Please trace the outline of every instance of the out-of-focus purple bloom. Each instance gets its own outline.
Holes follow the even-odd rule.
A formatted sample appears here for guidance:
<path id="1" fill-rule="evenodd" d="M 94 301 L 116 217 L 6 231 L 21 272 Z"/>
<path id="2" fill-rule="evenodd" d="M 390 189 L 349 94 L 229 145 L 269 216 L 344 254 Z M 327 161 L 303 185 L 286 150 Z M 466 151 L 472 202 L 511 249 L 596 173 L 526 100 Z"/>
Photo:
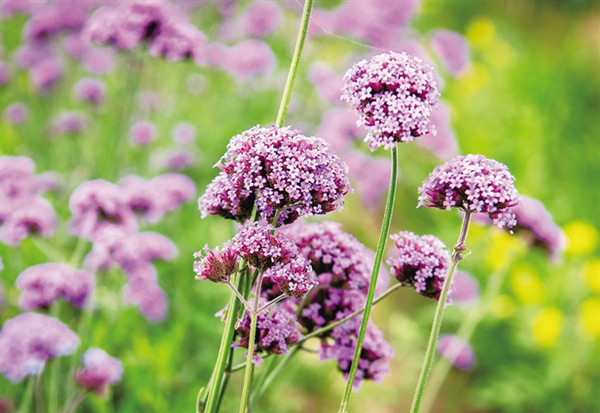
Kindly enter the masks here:
<path id="1" fill-rule="evenodd" d="M 10 74 L 7 63 L 5 62 L 0 60 L 0 85 L 6 84 L 10 79 Z"/>
<path id="2" fill-rule="evenodd" d="M 199 198 L 199 208 L 203 217 L 210 215 L 220 215 L 226 218 L 243 221 L 249 218 L 254 204 L 256 204 L 259 218 L 271 221 L 278 210 L 281 210 L 277 224 L 291 223 L 300 216 L 323 214 L 341 208 L 343 204 L 343 196 L 352 191 L 348 183 L 347 166 L 336 156 L 331 153 L 322 139 L 314 137 L 304 137 L 299 131 L 284 127 L 271 126 L 265 129 L 257 126 L 234 137 L 229 142 L 227 151 L 217 166 L 221 169 L 220 173 L 207 188 L 205 194 Z"/>
<path id="3" fill-rule="evenodd" d="M 15 198 L 31 193 L 35 168 L 35 164 L 30 158 L 22 156 L 6 156 L 0 156 L 0 194 L 4 197 Z"/>
<path id="4" fill-rule="evenodd" d="M 0 21 L 12 17 L 16 13 L 22 13 L 28 15 L 32 15 L 41 7 L 45 4 L 45 0 L 3 0 L 0 4 Z"/>
<path id="5" fill-rule="evenodd" d="M 142 90 L 138 95 L 137 101 L 139 108 L 143 111 L 149 112 L 158 110 L 161 106 L 163 99 L 159 93 L 153 90 Z"/>
<path id="6" fill-rule="evenodd" d="M 149 282 L 137 282 L 133 281 L 128 283 L 125 287 L 124 294 L 124 300 L 138 306 L 140 312 L 147 320 L 157 322 L 163 320 L 167 312 L 167 298 L 165 293 L 158 284 Z"/>
<path id="7" fill-rule="evenodd" d="M 224 62 L 224 68 L 234 75 L 240 80 L 247 80 L 257 76 L 265 76 L 271 72 L 275 66 L 276 58 L 270 47 L 262 41 L 257 39 L 249 39 L 236 44 L 227 51 L 227 56 Z"/>
<path id="8" fill-rule="evenodd" d="M 153 158 L 158 166 L 163 169 L 176 172 L 185 170 L 195 165 L 196 163 L 196 155 L 188 149 L 184 148 L 176 148 L 170 150 L 157 152 L 153 154 Z"/>
<path id="9" fill-rule="evenodd" d="M 317 8 L 313 8 L 309 24 L 308 30 L 308 34 L 312 36 L 334 33 L 336 24 L 336 16 L 334 11 Z"/>
<path id="10" fill-rule="evenodd" d="M 220 42 L 212 42 L 207 45 L 206 52 L 206 64 L 213 66 L 225 66 L 227 61 L 229 57 L 229 51 L 228 47 L 224 44 Z"/>
<path id="11" fill-rule="evenodd" d="M 464 307 L 470 306 L 474 304 L 478 301 L 480 293 L 479 289 L 479 285 L 476 279 L 471 275 L 463 271 L 457 270 L 452 281 L 452 288 L 450 291 L 448 302 L 454 304 Z"/>
<path id="12" fill-rule="evenodd" d="M 456 32 L 450 30 L 438 29 L 431 34 L 430 43 L 432 48 L 444 65 L 453 76 L 460 76 L 468 67 L 470 63 L 470 53 L 467 41 L 463 36 Z"/>
<path id="13" fill-rule="evenodd" d="M 319 95 L 324 101 L 334 103 L 339 102 L 340 96 L 340 92 L 344 84 L 342 76 L 335 72 L 327 63 L 321 62 L 313 62 L 310 67 L 308 76 L 310 82 L 314 85 L 315 89 Z"/>
<path id="14" fill-rule="evenodd" d="M 104 99 L 105 95 L 105 86 L 103 82 L 97 79 L 89 78 L 85 78 L 80 80 L 75 84 L 74 88 L 74 92 L 77 98 L 84 101 L 87 101 L 93 104 L 98 104 Z"/>
<path id="15" fill-rule="evenodd" d="M 150 53 L 155 56 L 163 55 L 170 60 L 177 60 L 189 57 L 195 60 L 203 60 L 205 37 L 199 30 L 188 21 L 184 12 L 176 4 L 163 0 L 146 1 L 140 0 L 124 1 L 116 7 L 104 6 L 95 11 L 86 23 L 84 30 L 84 36 L 96 41 L 113 44 L 118 48 L 131 49 L 146 39 L 149 43 Z"/>
<path id="16" fill-rule="evenodd" d="M 18 67 L 23 68 L 31 68 L 37 63 L 45 59 L 53 56 L 52 50 L 50 48 L 47 44 L 36 44 L 26 43 L 18 48 L 15 53 L 14 59 Z"/>
<path id="17" fill-rule="evenodd" d="M 255 350 L 258 353 L 275 354 L 288 354 L 289 346 L 295 343 L 303 337 L 298 328 L 300 327 L 293 312 L 284 308 L 285 304 L 270 306 L 267 311 L 264 311 L 258 314 Z M 236 331 L 238 335 L 238 342 L 233 344 L 237 347 L 248 348 L 251 323 L 249 312 L 246 311 L 237 326 Z M 253 364 L 259 365 L 262 359 L 257 353 Z M 266 300 L 260 299 L 259 305 L 266 305 Z"/>
<path id="18" fill-rule="evenodd" d="M 53 132 L 59 135 L 71 134 L 75 134 L 81 132 L 86 128 L 89 121 L 87 117 L 83 114 L 79 112 L 75 111 L 63 111 L 55 116 L 52 121 L 51 126 Z"/>
<path id="19" fill-rule="evenodd" d="M 386 158 L 369 156 L 357 150 L 351 150 L 344 153 L 343 158 L 349 166 L 349 171 L 351 180 L 358 190 L 361 201 L 365 207 L 372 209 L 378 208 L 380 206 L 388 188 L 391 174 L 391 164 L 390 160 Z"/>
<path id="20" fill-rule="evenodd" d="M 341 107 L 338 107 L 327 110 L 324 114 L 320 125 L 316 134 L 326 140 L 330 145 L 331 149 L 335 152 L 341 152 L 347 149 L 351 146 L 352 141 L 358 138 L 362 140 L 366 133 L 363 127 L 357 126 L 354 115 L 348 108 Z"/>
<path id="21" fill-rule="evenodd" d="M 109 385 L 115 384 L 121 380 L 123 372 L 123 368 L 121 362 L 108 354 L 103 350 L 96 348 L 90 348 L 82 355 L 83 368 L 76 372 L 74 378 L 77 384 L 88 391 L 93 392 L 99 395 L 104 395 Z"/>
<path id="22" fill-rule="evenodd" d="M 200 251 L 194 253 L 194 258 L 198 260 L 194 262 L 193 268 L 196 275 L 196 280 L 209 280 L 215 282 L 228 282 L 231 276 L 237 268 L 238 254 L 236 250 L 227 242 L 223 247 L 221 252 L 218 247 L 211 251 L 206 244 L 203 255 Z"/>
<path id="23" fill-rule="evenodd" d="M 56 318 L 36 313 L 23 313 L 5 322 L 0 333 L 0 370 L 10 381 L 17 382 L 30 375 L 39 375 L 43 369 L 47 360 L 59 356 L 69 355 L 74 352 L 79 344 L 79 337 L 63 323 Z"/>
<path id="24" fill-rule="evenodd" d="M 468 371 L 474 368 L 476 361 L 474 353 L 470 345 L 457 337 L 453 335 L 442 334 L 439 338 L 436 349 L 438 353 L 452 362 L 454 366 L 462 370 Z"/>
<path id="25" fill-rule="evenodd" d="M 63 72 L 62 66 L 59 60 L 53 57 L 47 57 L 35 63 L 31 68 L 30 73 L 31 79 L 37 90 L 41 92 L 45 92 L 51 88 L 62 76 Z"/>
<path id="26" fill-rule="evenodd" d="M 138 145 L 146 145 L 155 140 L 157 135 L 157 130 L 153 123 L 146 121 L 139 121 L 132 125 L 129 131 L 129 139 L 133 144 Z"/>
<path id="27" fill-rule="evenodd" d="M 116 65 L 116 54 L 112 49 L 106 48 L 91 48 L 83 55 L 83 64 L 87 71 L 94 74 L 104 74 L 111 73 L 114 69 Z"/>
<path id="28" fill-rule="evenodd" d="M 172 131 L 172 137 L 174 141 L 178 144 L 187 145 L 193 143 L 196 137 L 196 129 L 194 125 L 190 123 L 186 122 L 178 122 Z"/>
<path id="29" fill-rule="evenodd" d="M 196 193 L 195 183 L 188 177 L 182 174 L 174 173 L 168 173 L 154 177 L 149 183 L 150 187 L 158 193 L 159 208 L 166 213 L 173 211 L 180 207 L 184 202 L 188 201 L 194 197 Z"/>
<path id="30" fill-rule="evenodd" d="M 245 33 L 250 36 L 263 37 L 273 32 L 281 23 L 283 15 L 281 8 L 278 4 L 272 1 L 255 1 L 247 6 L 245 10 L 240 23 Z"/>
<path id="31" fill-rule="evenodd" d="M 64 181 L 62 177 L 59 173 L 51 171 L 46 171 L 34 177 L 34 179 L 32 187 L 32 191 L 37 194 L 49 191 L 62 189 L 64 186 Z"/>
<path id="32" fill-rule="evenodd" d="M 511 228 L 516 225 L 516 217 L 510 208 L 517 205 L 520 197 L 514 185 L 514 178 L 504 164 L 481 155 L 470 154 L 465 156 L 458 156 L 435 168 L 425 180 L 419 190 L 420 195 L 418 206 L 433 207 L 448 210 L 454 207 L 470 213 L 478 212 L 487 214 L 497 226 Z"/>
<path id="33" fill-rule="evenodd" d="M 165 213 L 160 206 L 160 194 L 155 191 L 146 179 L 131 175 L 121 179 L 120 184 L 125 201 L 129 207 L 137 216 L 150 222 L 158 222 Z"/>
<path id="34" fill-rule="evenodd" d="M 24 103 L 20 102 L 16 102 L 11 104 L 6 107 L 3 113 L 3 117 L 6 121 L 15 125 L 19 125 L 23 123 L 28 119 L 29 115 L 29 109 Z"/>
<path id="35" fill-rule="evenodd" d="M 72 194 L 69 201 L 69 205 L 72 215 L 70 227 L 73 234 L 84 237 L 93 238 L 94 234 L 101 228 L 105 226 L 115 226 L 123 228 L 129 232 L 133 232 L 137 230 L 137 224 L 135 216 L 128 204 L 125 195 L 119 186 L 103 180 L 92 180 L 88 181 L 84 181 Z"/>
<path id="36" fill-rule="evenodd" d="M 391 255 L 386 262 L 391 268 L 391 272 L 400 284 L 414 287 L 416 292 L 427 297 L 439 300 L 442 288 L 450 262 L 450 254 L 443 243 L 436 237 L 432 235 L 426 235 L 420 236 L 408 231 L 402 231 L 389 237 L 394 241 L 396 249 Z"/>
<path id="37" fill-rule="evenodd" d="M 5 243 L 11 245 L 17 245 L 29 235 L 39 235 L 46 238 L 52 234 L 56 226 L 56 215 L 51 205 L 45 199 L 35 196 L 23 196 L 15 200 L 3 199 L 0 217 L 3 221 L 0 230 L 0 240 Z"/>
<path id="38" fill-rule="evenodd" d="M 458 150 L 458 144 L 450 122 L 450 114 L 446 105 L 442 103 L 438 107 L 431 115 L 431 120 L 437 133 L 436 134 L 430 133 L 424 135 L 419 138 L 417 142 L 422 146 L 432 151 L 439 159 L 447 159 L 457 154 Z"/>
<path id="39" fill-rule="evenodd" d="M 422 59 L 403 53 L 388 52 L 356 63 L 344 75 L 344 87 L 341 99 L 349 103 L 360 116 L 357 124 L 366 126 L 369 133 L 366 139 L 372 151 L 381 146 L 389 150 L 398 142 L 409 142 L 420 136 L 435 131 L 430 119 L 432 111 L 436 106 L 439 93 L 433 67 L 426 63 Z"/>
<path id="40" fill-rule="evenodd" d="M 63 43 L 65 50 L 72 56 L 80 60 L 91 47 L 90 43 L 82 37 L 80 32 L 70 34 L 64 38 Z"/>
<path id="41" fill-rule="evenodd" d="M 24 39 L 35 42 L 46 41 L 62 31 L 67 31 L 78 32 L 82 27 L 87 18 L 87 14 L 84 8 L 80 7 L 81 2 L 73 1 L 58 1 L 46 5 L 37 11 L 28 21 L 24 28 Z"/>
<path id="42" fill-rule="evenodd" d="M 60 263 L 47 263 L 30 267 L 20 274 L 16 281 L 17 289 L 22 290 L 19 300 L 19 306 L 25 310 L 34 310 L 41 307 L 49 307 L 57 298 L 61 297 L 66 301 L 71 303 L 78 308 L 82 308 L 88 301 L 91 297 L 95 288 L 95 279 L 93 274 L 84 270 L 72 269 L 68 265 Z"/>

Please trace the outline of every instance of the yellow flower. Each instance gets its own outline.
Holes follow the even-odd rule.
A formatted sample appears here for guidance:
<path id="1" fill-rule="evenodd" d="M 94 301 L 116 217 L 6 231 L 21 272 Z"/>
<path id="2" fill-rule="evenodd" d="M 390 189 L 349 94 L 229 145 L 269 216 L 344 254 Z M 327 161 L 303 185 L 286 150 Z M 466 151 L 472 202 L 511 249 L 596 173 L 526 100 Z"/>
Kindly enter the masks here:
<path id="1" fill-rule="evenodd" d="M 600 293 L 600 259 L 592 259 L 587 262 L 584 269 L 585 279 L 588 286 L 593 292 Z"/>
<path id="2" fill-rule="evenodd" d="M 480 18 L 471 22 L 467 28 L 466 34 L 469 41 L 474 48 L 485 49 L 491 46 L 496 38 L 496 28 L 492 20 L 488 18 Z"/>
<path id="3" fill-rule="evenodd" d="M 598 239 L 598 232 L 594 226 L 587 222 L 583 221 L 574 221 L 569 223 L 563 228 L 568 240 L 567 253 L 577 256 L 578 255 L 586 255 L 595 250 Z"/>
<path id="4" fill-rule="evenodd" d="M 520 238 L 498 229 L 494 228 L 492 232 L 492 244 L 489 252 L 486 257 L 488 266 L 492 270 L 496 270 L 502 265 L 510 264 L 510 262 L 515 253 L 523 249 L 524 245 Z"/>
<path id="5" fill-rule="evenodd" d="M 505 295 L 500 295 L 495 298 L 492 304 L 492 312 L 496 317 L 501 318 L 506 318 L 510 317 L 515 313 L 516 307 L 515 303 L 509 296 Z"/>
<path id="6" fill-rule="evenodd" d="M 554 307 L 546 307 L 540 311 L 532 321 L 532 331 L 535 342 L 540 346 L 546 348 L 554 346 L 562 329 L 563 323 L 563 315 L 560 310 Z"/>
<path id="7" fill-rule="evenodd" d="M 587 298 L 578 308 L 578 324 L 580 330 L 585 337 L 592 339 L 598 339 L 600 336 L 600 298 Z"/>
<path id="8" fill-rule="evenodd" d="M 512 273 L 510 277 L 511 286 L 515 295 L 519 301 L 525 304 L 538 304 L 543 302 L 545 298 L 545 287 L 535 272 L 534 268 L 523 267 Z"/>

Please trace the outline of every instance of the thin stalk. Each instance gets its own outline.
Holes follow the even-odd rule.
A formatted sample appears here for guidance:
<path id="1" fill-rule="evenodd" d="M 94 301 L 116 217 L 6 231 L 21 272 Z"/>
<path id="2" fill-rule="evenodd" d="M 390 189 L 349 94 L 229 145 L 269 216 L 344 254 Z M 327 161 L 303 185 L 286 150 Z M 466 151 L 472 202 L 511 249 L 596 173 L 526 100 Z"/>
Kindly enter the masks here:
<path id="1" fill-rule="evenodd" d="M 276 121 L 276 125 L 280 127 L 282 126 L 287 113 L 296 76 L 308 29 L 309 22 L 313 4 L 313 0 L 306 0 L 304 6 L 302 18 L 299 31 L 291 64 L 279 109 Z"/>
<path id="2" fill-rule="evenodd" d="M 205 412 L 212 413 L 216 412 L 222 382 L 226 364 L 231 349 L 239 304 L 240 303 L 235 293 L 232 293 L 227 311 L 228 314 L 220 345 L 219 351 L 212 376 L 207 388 L 201 388 L 198 395 L 196 411 L 199 413 Z M 248 274 L 244 272 L 238 276 L 237 285 L 239 289 L 242 286 Z"/>
<path id="3" fill-rule="evenodd" d="M 43 381 L 41 375 L 34 375 L 34 396 L 36 409 L 34 410 L 38 413 L 42 413 L 46 412 L 46 409 L 44 399 L 44 394 Z"/>
<path id="4" fill-rule="evenodd" d="M 33 395 L 34 391 L 34 384 L 35 376 L 31 376 L 28 380 L 27 388 L 25 390 L 23 394 L 23 398 L 20 406 L 19 407 L 18 413 L 26 413 L 30 412 L 30 408 L 32 401 L 34 397 Z"/>
<path id="5" fill-rule="evenodd" d="M 364 338 L 373 302 L 377 280 L 384 251 L 389 232 L 396 191 L 397 174 L 398 164 L 398 152 L 397 145 L 391 150 L 392 162 L 392 167 L 389 186 L 381 230 L 376 252 L 375 259 L 363 315 L 361 325 L 357 339 L 356 347 L 344 394 L 339 409 L 339 413 L 345 413 L 347 408 L 348 403 L 362 350 Z"/>
<path id="6" fill-rule="evenodd" d="M 251 322 L 246 364 L 241 402 L 240 404 L 239 413 L 245 413 L 249 398 L 253 367 L 253 361 L 256 333 L 258 315 L 259 299 L 260 297 L 263 273 L 261 273 L 258 279 L 254 301 L 254 306 L 250 312 Z"/>
<path id="7" fill-rule="evenodd" d="M 415 413 L 419 411 L 427 381 L 432 365 L 446 305 L 446 303 L 452 280 L 458 263 L 464 258 L 463 254 L 466 249 L 465 243 L 471 216 L 470 212 L 466 211 L 464 216 L 460 234 L 452 255 L 451 264 L 448 270 L 437 305 L 433 321 L 425 356 L 415 392 L 414 394 L 410 412 Z"/>
<path id="8" fill-rule="evenodd" d="M 312 332 L 306 335 L 301 339 L 294 343 L 289 346 L 290 348 L 295 347 L 301 347 L 301 345 L 309 339 L 315 337 L 319 336 L 328 331 L 363 313 L 364 307 L 333 323 Z M 389 288 L 376 299 L 373 301 L 372 305 L 374 305 L 386 297 L 394 291 L 402 287 L 402 284 L 396 284 Z M 239 370 L 245 367 L 245 363 L 241 363 L 231 368 L 231 372 Z M 263 359 L 271 356 L 271 354 L 267 354 L 263 356 Z"/>
<path id="9" fill-rule="evenodd" d="M 251 308 L 250 304 L 247 301 L 237 289 L 230 281 L 226 281 L 225 284 L 229 286 L 232 291 L 237 297 L 244 305 L 249 311 Z"/>
<path id="10" fill-rule="evenodd" d="M 510 267 L 514 254 L 509 254 L 512 256 L 507 258 L 499 268 L 491 275 L 486 288 L 477 305 L 470 309 L 457 331 L 456 337 L 466 342 L 470 340 L 479 323 L 487 313 L 492 302 L 498 294 Z M 447 358 L 440 358 L 433 368 L 433 373 L 428 388 L 428 394 L 423 401 L 421 411 L 425 413 L 429 412 L 437 395 L 449 372 L 452 365 L 452 361 L 459 354 L 459 348 L 455 347 L 447 356 Z"/>
<path id="11" fill-rule="evenodd" d="M 265 373 L 264 378 L 258 385 L 255 391 L 251 394 L 250 404 L 251 406 L 261 397 L 264 392 L 270 385 L 277 376 L 289 362 L 293 357 L 301 348 L 300 346 L 296 346 L 286 357 L 285 356 L 269 374 L 267 369 Z"/>
<path id="12" fill-rule="evenodd" d="M 49 411 L 54 412 L 58 410 L 59 396 L 59 386 L 62 358 L 59 357 L 52 360 L 49 364 L 48 393 L 48 407 Z M 60 320 L 60 301 L 56 301 L 52 304 L 51 311 L 51 316 Z"/>
<path id="13" fill-rule="evenodd" d="M 82 403 L 86 396 L 86 392 L 83 390 L 78 390 L 64 406 L 60 411 L 60 413 L 70 413 L 74 412 L 81 403 Z"/>

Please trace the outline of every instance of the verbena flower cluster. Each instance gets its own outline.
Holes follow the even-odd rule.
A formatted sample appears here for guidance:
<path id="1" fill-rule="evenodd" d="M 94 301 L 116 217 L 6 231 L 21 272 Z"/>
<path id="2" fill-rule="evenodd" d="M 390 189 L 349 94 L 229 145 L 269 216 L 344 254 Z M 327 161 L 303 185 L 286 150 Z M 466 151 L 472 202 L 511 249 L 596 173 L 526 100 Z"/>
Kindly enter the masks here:
<path id="1" fill-rule="evenodd" d="M 90 348 L 82 355 L 83 368 L 76 372 L 74 378 L 77 384 L 88 391 L 97 393 L 99 395 L 104 395 L 109 385 L 119 382 L 122 379 L 123 369 L 121 361 L 111 356 L 103 350 L 98 348 Z"/>
<path id="2" fill-rule="evenodd" d="M 402 285 L 412 286 L 419 294 L 438 300 L 440 296 L 442 288 L 450 262 L 450 254 L 443 243 L 436 237 L 432 235 L 426 235 L 420 236 L 408 231 L 402 231 L 389 237 L 394 241 L 396 249 L 386 261 L 391 268 L 392 274 Z"/>
<path id="3" fill-rule="evenodd" d="M 6 321 L 0 331 L 0 371 L 10 380 L 14 382 L 20 381 L 27 376 L 40 374 L 48 360 L 58 356 L 68 355 L 74 352 L 79 344 L 79 337 L 63 323 L 56 318 L 36 313 L 23 313 Z"/>
<path id="4" fill-rule="evenodd" d="M 470 345 L 465 341 L 454 335 L 442 334 L 439 338 L 436 349 L 438 353 L 451 362 L 456 367 L 462 370 L 468 371 L 474 368 L 476 361 L 475 355 Z"/>
<path id="5" fill-rule="evenodd" d="M 300 313 L 299 321 L 308 332 L 312 332 L 342 319 L 363 307 L 365 303 L 373 262 L 373 253 L 351 235 L 341 230 L 340 224 L 329 222 L 308 224 L 296 223 L 286 231 L 292 234 L 302 254 L 310 261 L 319 283 L 302 302 L 302 308 L 295 310 Z M 389 360 L 393 355 L 393 349 L 384 339 L 382 334 L 371 321 L 367 328 L 364 346 L 353 387 L 357 390 L 364 379 L 369 379 L 379 383 L 385 375 L 389 374 Z M 347 376 L 354 353 L 362 317 L 356 317 L 318 336 L 321 340 L 320 356 L 322 360 L 332 359 L 338 361 L 338 368 Z M 387 284 L 387 273 L 382 268 L 376 292 L 382 291 Z"/>
<path id="6" fill-rule="evenodd" d="M 419 190 L 420 195 L 418 206 L 433 207 L 448 210 L 454 207 L 470 213 L 478 212 L 487 214 L 497 226 L 511 228 L 516 225 L 516 217 L 510 208 L 516 206 L 519 201 L 519 195 L 514 185 L 514 178 L 504 164 L 481 155 L 470 154 L 465 156 L 458 156 L 435 168 L 425 180 Z"/>
<path id="7" fill-rule="evenodd" d="M 90 300 L 95 288 L 95 277 L 90 271 L 74 269 L 63 263 L 47 263 L 33 266 L 28 268 L 19 275 L 15 283 L 18 289 L 22 291 L 19 300 L 19 306 L 25 310 L 33 310 L 38 308 L 49 307 L 57 298 L 61 297 L 66 301 L 71 303 L 76 307 L 81 308 Z"/>
<path id="8" fill-rule="evenodd" d="M 202 216 L 217 215 L 243 222 L 251 216 L 253 205 L 257 208 L 259 218 L 271 221 L 280 210 L 277 224 L 285 224 L 293 222 L 300 216 L 322 214 L 342 208 L 344 195 L 351 192 L 347 176 L 347 166 L 336 156 L 330 153 L 325 142 L 319 138 L 302 136 L 299 131 L 290 128 L 274 126 L 263 128 L 257 126 L 232 138 L 228 145 L 228 150 L 217 165 L 222 170 L 198 201 Z"/>
<path id="9" fill-rule="evenodd" d="M 389 52 L 358 62 L 349 69 L 344 76 L 344 83 L 341 99 L 349 103 L 360 115 L 357 125 L 364 125 L 369 132 L 366 139 L 372 151 L 382 146 L 388 150 L 398 142 L 409 142 L 420 136 L 435 131 L 430 119 L 432 110 L 437 106 L 438 89 L 434 74 L 434 69 L 420 58 L 411 56 L 406 53 Z"/>

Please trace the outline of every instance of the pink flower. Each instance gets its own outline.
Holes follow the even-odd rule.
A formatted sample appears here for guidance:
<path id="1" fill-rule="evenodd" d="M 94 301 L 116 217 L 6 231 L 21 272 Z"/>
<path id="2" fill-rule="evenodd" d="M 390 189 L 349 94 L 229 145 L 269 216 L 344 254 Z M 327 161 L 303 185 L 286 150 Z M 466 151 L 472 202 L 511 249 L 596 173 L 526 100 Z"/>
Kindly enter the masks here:
<path id="1" fill-rule="evenodd" d="M 77 384 L 88 391 L 94 392 L 100 395 L 104 395 L 109 385 L 117 383 L 122 379 L 123 369 L 121 362 L 117 359 L 109 355 L 103 350 L 96 348 L 90 348 L 82 355 L 83 368 L 76 372 L 74 377 Z"/>
<path id="2" fill-rule="evenodd" d="M 244 11 L 240 24 L 246 34 L 250 36 L 263 37 L 273 32 L 281 23 L 283 15 L 281 8 L 278 4 L 272 1 L 256 1 L 249 4 Z"/>
<path id="3" fill-rule="evenodd" d="M 433 49 L 449 72 L 454 76 L 460 76 L 468 67 L 470 63 L 470 53 L 467 41 L 463 36 L 453 31 L 449 30 L 438 29 L 432 32 L 430 39 L 430 43 Z"/>
<path id="4" fill-rule="evenodd" d="M 244 81 L 252 78 L 256 76 L 265 76 L 272 71 L 275 66 L 276 60 L 274 53 L 268 45 L 261 40 L 253 39 L 248 39 L 237 44 L 229 49 L 227 53 L 227 57 L 223 63 L 225 69 L 227 70 L 240 80 Z"/>
<path id="5" fill-rule="evenodd" d="M 439 338 L 437 345 L 437 351 L 444 357 L 451 361 L 459 369 L 468 371 L 473 369 L 476 362 L 474 353 L 470 345 L 457 337 L 453 335 L 442 334 Z"/>
<path id="6" fill-rule="evenodd" d="M 129 129 L 129 139 L 133 144 L 142 146 L 148 144 L 156 139 L 157 131 L 156 127 L 151 122 L 147 121 L 141 121 L 136 123 Z"/>

